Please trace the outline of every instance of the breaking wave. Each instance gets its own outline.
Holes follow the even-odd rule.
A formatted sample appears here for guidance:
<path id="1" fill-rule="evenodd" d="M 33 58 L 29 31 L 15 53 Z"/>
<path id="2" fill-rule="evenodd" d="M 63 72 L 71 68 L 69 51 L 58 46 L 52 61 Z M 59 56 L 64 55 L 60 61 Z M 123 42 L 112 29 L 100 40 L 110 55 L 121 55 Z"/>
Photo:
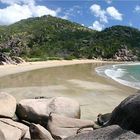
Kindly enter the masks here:
<path id="1" fill-rule="evenodd" d="M 99 75 L 110 78 L 122 84 L 133 88 L 138 89 L 140 90 L 140 63 L 130 63 L 126 64 L 122 64 L 114 65 L 110 65 L 99 67 L 96 68 L 96 71 Z"/>

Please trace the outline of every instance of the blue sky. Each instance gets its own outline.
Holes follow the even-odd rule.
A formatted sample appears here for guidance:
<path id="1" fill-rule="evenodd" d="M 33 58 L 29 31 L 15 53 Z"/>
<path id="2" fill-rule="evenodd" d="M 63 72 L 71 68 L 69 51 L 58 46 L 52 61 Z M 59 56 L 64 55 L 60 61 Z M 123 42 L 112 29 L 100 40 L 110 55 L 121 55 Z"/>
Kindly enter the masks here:
<path id="1" fill-rule="evenodd" d="M 103 28 L 109 27 L 115 25 L 122 25 L 131 26 L 140 29 L 140 0 L 0 0 L 0 24 L 2 25 L 6 25 L 11 24 L 22 19 L 25 19 L 30 17 L 34 17 L 51 14 L 50 15 L 70 20 L 71 21 L 79 23 L 83 25 L 99 31 L 105 29 Z"/>

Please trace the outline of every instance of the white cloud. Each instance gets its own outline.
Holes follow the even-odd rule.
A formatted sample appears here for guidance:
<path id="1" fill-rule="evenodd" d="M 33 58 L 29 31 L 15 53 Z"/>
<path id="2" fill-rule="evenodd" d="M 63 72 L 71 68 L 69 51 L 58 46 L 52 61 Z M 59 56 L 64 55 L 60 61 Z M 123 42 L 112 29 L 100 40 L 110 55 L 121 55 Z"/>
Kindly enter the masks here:
<path id="1" fill-rule="evenodd" d="M 112 0 L 104 0 L 107 2 L 105 3 L 111 4 L 112 2 Z"/>
<path id="2" fill-rule="evenodd" d="M 90 26 L 90 28 L 100 31 L 105 27 L 105 23 L 106 25 L 109 21 L 109 20 L 113 19 L 114 20 L 121 20 L 119 21 L 123 20 L 123 16 L 115 7 L 111 6 L 107 7 L 106 9 L 102 9 L 100 5 L 94 4 L 93 5 L 92 4 L 90 8 L 91 12 L 95 15 L 94 16 L 98 18 L 98 20 L 94 21 L 92 26 Z"/>
<path id="3" fill-rule="evenodd" d="M 116 20 L 120 20 L 121 22 L 122 18 L 122 14 L 114 7 L 108 7 L 106 10 L 107 14 L 111 16 L 112 18 Z"/>
<path id="4" fill-rule="evenodd" d="M 92 26 L 89 27 L 89 28 L 99 31 L 103 30 L 104 26 L 104 24 L 102 24 L 98 21 L 95 21 Z"/>
<path id="5" fill-rule="evenodd" d="M 108 22 L 106 14 L 106 11 L 101 9 L 100 5 L 94 4 L 90 7 L 91 12 L 97 17 L 99 17 L 100 21 L 103 22 L 107 23 Z"/>
<path id="6" fill-rule="evenodd" d="M 9 4 L 6 8 L 0 9 L 0 25 L 8 25 L 16 22 L 22 19 L 25 19 L 31 17 L 36 17 L 40 16 L 39 17 L 44 15 L 48 15 L 57 16 L 57 15 L 60 11 L 60 9 L 59 8 L 55 10 L 49 9 L 48 7 L 44 6 L 36 5 L 34 0 L 1 0 L 1 2 Z"/>
<path id="7" fill-rule="evenodd" d="M 26 5 L 21 6 L 16 4 L 12 5 L 7 7 L 8 8 L 0 9 L 0 23 L 1 25 L 5 25 L 13 23 L 22 19 L 31 17 L 32 15 L 32 14 L 28 6 Z"/>
<path id="8" fill-rule="evenodd" d="M 69 18 L 68 15 L 63 15 L 65 16 L 60 16 L 60 18 L 64 19 L 68 19 Z"/>
<path id="9" fill-rule="evenodd" d="M 0 2 L 11 5 L 14 4 L 35 4 L 35 1 L 37 0 L 0 0 Z"/>
<path id="10" fill-rule="evenodd" d="M 140 13 L 140 5 L 137 5 L 134 10 L 135 12 Z"/>
<path id="11" fill-rule="evenodd" d="M 59 11 L 59 9 L 58 9 L 55 11 L 50 9 L 45 6 L 36 6 L 32 5 L 34 6 L 29 6 L 30 10 L 32 14 L 32 17 L 39 17 L 45 15 L 49 15 L 56 16 Z"/>
<path id="12" fill-rule="evenodd" d="M 132 22 L 131 21 L 127 24 L 129 24 L 129 26 L 133 26 Z"/>
<path id="13" fill-rule="evenodd" d="M 82 15 L 82 7 L 78 6 L 79 5 L 74 5 L 74 6 L 68 9 L 65 9 L 64 11 L 64 15 L 60 17 L 62 18 L 65 19 L 71 19 L 69 18 L 74 17 L 78 15 Z"/>
<path id="14" fill-rule="evenodd" d="M 91 12 L 97 17 L 99 18 L 100 22 L 108 23 L 108 20 L 109 16 L 116 20 L 122 20 L 122 15 L 116 8 L 112 6 L 113 7 L 107 7 L 106 10 L 102 9 L 100 5 L 94 4 L 90 7 Z"/>

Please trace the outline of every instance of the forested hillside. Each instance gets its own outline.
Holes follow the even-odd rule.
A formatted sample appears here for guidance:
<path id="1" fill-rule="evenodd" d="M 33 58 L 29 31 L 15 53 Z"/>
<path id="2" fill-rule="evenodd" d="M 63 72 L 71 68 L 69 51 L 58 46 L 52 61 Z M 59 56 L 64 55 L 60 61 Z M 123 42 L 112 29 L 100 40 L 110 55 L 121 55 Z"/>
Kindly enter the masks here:
<path id="1" fill-rule="evenodd" d="M 27 60 L 28 61 L 55 59 L 66 59 L 81 58 L 96 59 L 94 58 L 101 59 L 108 59 L 127 60 L 127 61 L 140 59 L 140 31 L 136 29 L 130 27 L 122 26 L 114 26 L 106 29 L 100 32 L 98 32 L 80 25 L 81 24 L 74 23 L 67 20 L 62 19 L 50 16 L 42 16 L 44 17 L 31 18 L 24 20 L 18 22 L 9 26 L 0 26 L 0 50 L 1 54 L 5 54 L 10 57 L 17 56 Z"/>

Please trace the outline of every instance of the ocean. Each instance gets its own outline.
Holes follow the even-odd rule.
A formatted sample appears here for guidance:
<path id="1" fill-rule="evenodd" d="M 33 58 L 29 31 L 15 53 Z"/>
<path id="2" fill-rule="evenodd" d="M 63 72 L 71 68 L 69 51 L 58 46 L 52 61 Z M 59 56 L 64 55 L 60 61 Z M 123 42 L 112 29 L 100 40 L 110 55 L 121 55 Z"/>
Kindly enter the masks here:
<path id="1" fill-rule="evenodd" d="M 125 64 L 120 64 L 110 65 L 98 67 L 97 66 L 96 71 L 98 74 L 107 78 L 107 77 L 112 79 L 124 85 L 140 90 L 140 63 L 127 63 Z"/>

